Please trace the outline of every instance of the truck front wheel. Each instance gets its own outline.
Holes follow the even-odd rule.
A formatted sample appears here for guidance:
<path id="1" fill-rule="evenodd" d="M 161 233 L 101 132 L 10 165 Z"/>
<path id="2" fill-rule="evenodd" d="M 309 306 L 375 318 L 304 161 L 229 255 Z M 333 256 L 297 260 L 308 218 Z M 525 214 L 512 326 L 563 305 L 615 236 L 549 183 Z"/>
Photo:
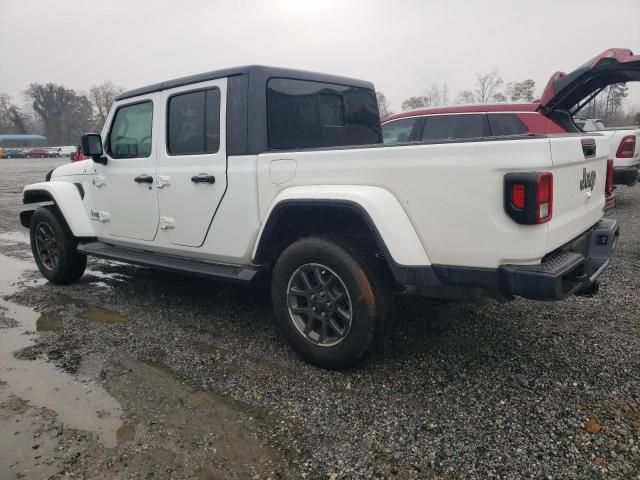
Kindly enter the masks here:
<path id="1" fill-rule="evenodd" d="M 77 241 L 55 207 L 40 207 L 33 213 L 30 224 L 30 242 L 35 261 L 42 275 L 51 282 L 57 284 L 67 284 L 78 280 L 83 274 L 86 268 L 87 258 L 77 251 Z"/>
<path id="2" fill-rule="evenodd" d="M 320 367 L 330 369 L 348 368 L 360 362 L 380 338 L 389 319 L 391 306 L 391 292 L 382 273 L 369 256 L 361 254 L 349 241 L 335 237 L 323 236 L 302 238 L 287 247 L 280 256 L 274 268 L 272 278 L 272 300 L 278 324 L 284 336 L 299 355 L 308 362 Z"/>

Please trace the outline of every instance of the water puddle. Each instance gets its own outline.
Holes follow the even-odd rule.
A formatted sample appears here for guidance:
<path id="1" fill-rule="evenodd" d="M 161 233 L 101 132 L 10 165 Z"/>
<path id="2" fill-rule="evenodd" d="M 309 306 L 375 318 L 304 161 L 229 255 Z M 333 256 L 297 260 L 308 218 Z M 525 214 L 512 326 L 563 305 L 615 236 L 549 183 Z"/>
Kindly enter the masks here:
<path id="1" fill-rule="evenodd" d="M 190 464 L 200 470 L 200 475 L 192 475 L 187 478 L 291 478 L 287 473 L 287 462 L 288 452 L 282 452 L 259 440 L 258 430 L 273 431 L 274 426 L 280 420 L 272 418 L 262 409 L 237 401 L 226 395 L 202 391 L 176 381 L 171 370 L 164 365 L 155 363 L 145 363 L 123 358 L 124 363 L 111 366 L 116 371 L 125 371 L 126 375 L 107 375 L 111 391 L 126 404 L 135 399 L 145 398 L 145 411 L 153 411 L 151 423 L 161 425 L 162 441 L 151 445 L 147 454 L 151 462 L 174 468 L 183 464 L 185 455 L 190 455 Z M 136 427 L 132 425 L 119 429 L 119 441 L 136 439 Z M 182 446 L 186 440 L 199 447 L 187 453 Z M 139 428 L 139 434 L 150 428 L 142 424 Z M 200 450 L 206 445 L 205 454 Z"/>
<path id="2" fill-rule="evenodd" d="M 4 243 L 16 244 L 17 243 L 26 244 L 30 244 L 30 239 L 28 234 L 24 232 L 17 231 L 13 232 L 6 232 L 0 233 L 0 240 Z"/>
<path id="3" fill-rule="evenodd" d="M 115 311 L 100 307 L 96 306 L 92 306 L 80 313 L 79 317 L 84 319 L 106 324 L 120 323 L 127 322 L 128 318 Z"/>
<path id="4" fill-rule="evenodd" d="M 62 330 L 62 319 L 57 313 L 53 312 L 46 312 L 42 313 L 36 322 L 36 330 L 40 332 L 43 331 L 51 331 L 56 332 Z"/>
<path id="5" fill-rule="evenodd" d="M 59 420 L 69 427 L 96 433 L 106 446 L 113 447 L 117 444 L 117 431 L 122 425 L 120 404 L 101 387 L 88 381 L 79 381 L 42 359 L 20 360 L 14 356 L 15 352 L 34 346 L 33 334 L 38 330 L 53 330 L 61 326 L 57 316 L 41 315 L 33 309 L 13 303 L 2 298 L 18 291 L 20 277 L 33 268 L 32 264 L 0 254 L 0 315 L 17 322 L 17 326 L 0 329 L 0 381 L 5 382 L 9 392 L 37 407 L 45 407 L 56 412 Z"/>

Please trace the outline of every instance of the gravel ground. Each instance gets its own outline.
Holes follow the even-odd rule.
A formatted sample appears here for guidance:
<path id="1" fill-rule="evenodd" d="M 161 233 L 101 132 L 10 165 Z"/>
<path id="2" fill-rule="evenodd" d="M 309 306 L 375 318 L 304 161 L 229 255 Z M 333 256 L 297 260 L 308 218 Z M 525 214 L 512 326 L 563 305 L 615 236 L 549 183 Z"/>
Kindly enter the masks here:
<path id="1" fill-rule="evenodd" d="M 13 421 L 47 433 L 40 459 L 20 457 L 0 469 L 21 476 L 27 466 L 42 476 L 89 478 L 547 478 L 640 478 L 640 276 L 640 188 L 619 187 L 616 216 L 623 228 L 617 251 L 597 296 L 549 303 L 518 300 L 502 305 L 488 299 L 470 304 L 411 298 L 399 299 L 396 327 L 384 344 L 359 368 L 344 372 L 328 372 L 311 367 L 295 357 L 276 331 L 269 304 L 260 292 L 136 267 L 90 260 L 89 271 L 79 283 L 63 288 L 39 281 L 33 266 L 17 220 L 22 185 L 39 180 L 59 160 L 1 161 L 0 166 L 0 253 L 6 259 L 22 259 L 23 281 L 5 301 L 30 308 L 40 316 L 31 346 L 16 353 L 22 364 L 40 362 L 117 402 L 120 408 L 108 413 L 119 421 L 115 443 L 110 444 L 97 428 L 77 428 L 64 422 L 64 412 L 45 403 L 25 402 L 0 370 L 0 433 L 16 428 Z M 3 334 L 22 325 L 6 307 Z M 0 440 L 0 446 L 22 445 L 19 433 Z"/>

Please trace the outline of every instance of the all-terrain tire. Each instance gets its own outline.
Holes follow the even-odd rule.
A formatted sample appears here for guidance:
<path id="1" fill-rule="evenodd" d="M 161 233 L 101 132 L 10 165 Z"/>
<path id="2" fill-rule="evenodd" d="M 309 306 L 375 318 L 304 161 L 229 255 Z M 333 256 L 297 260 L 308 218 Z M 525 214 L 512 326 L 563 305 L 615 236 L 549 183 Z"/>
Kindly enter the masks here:
<path id="1" fill-rule="evenodd" d="M 33 213 L 30 224 L 30 238 L 32 251 L 37 265 L 42 275 L 51 282 L 57 284 L 68 284 L 78 280 L 84 273 L 87 261 L 87 257 L 77 251 L 77 240 L 73 235 L 56 206 L 51 207 L 40 207 Z"/>
<path id="2" fill-rule="evenodd" d="M 303 238 L 288 246 L 279 257 L 273 269 L 271 287 L 272 302 L 278 325 L 284 337 L 303 359 L 316 366 L 328 369 L 344 369 L 358 364 L 381 338 L 392 315 L 392 292 L 386 277 L 371 255 L 359 249 L 350 241 L 336 236 L 324 235 Z"/>

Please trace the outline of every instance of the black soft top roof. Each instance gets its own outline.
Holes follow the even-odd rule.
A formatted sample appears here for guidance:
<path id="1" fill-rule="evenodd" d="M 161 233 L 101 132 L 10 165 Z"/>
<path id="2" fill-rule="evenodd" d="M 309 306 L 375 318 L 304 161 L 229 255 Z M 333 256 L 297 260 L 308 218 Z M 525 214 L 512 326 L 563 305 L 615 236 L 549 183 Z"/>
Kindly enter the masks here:
<path id="1" fill-rule="evenodd" d="M 351 78 L 293 69 L 289 69 L 257 65 L 249 65 L 212 71 L 174 79 L 127 91 L 116 97 L 116 100 L 121 100 L 168 89 L 202 82 L 221 78 L 242 75 L 247 75 L 251 77 L 258 77 L 265 82 L 270 78 L 275 77 L 293 78 L 303 80 L 323 82 L 365 88 L 373 90 L 374 86 L 372 82 L 364 81 Z"/>

